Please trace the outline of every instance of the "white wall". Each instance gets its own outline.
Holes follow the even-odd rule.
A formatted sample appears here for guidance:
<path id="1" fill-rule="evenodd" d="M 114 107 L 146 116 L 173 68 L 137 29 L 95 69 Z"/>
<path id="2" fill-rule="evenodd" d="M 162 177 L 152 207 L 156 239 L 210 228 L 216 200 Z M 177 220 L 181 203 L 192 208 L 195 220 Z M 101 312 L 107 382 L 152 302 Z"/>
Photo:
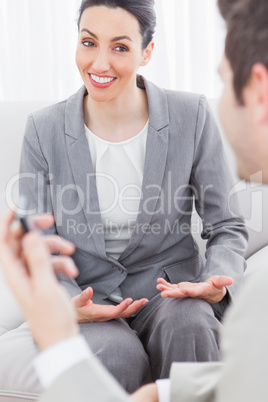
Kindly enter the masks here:
<path id="1" fill-rule="evenodd" d="M 48 100 L 55 101 L 63 99 L 77 90 L 81 83 L 80 77 L 75 65 L 74 58 L 77 36 L 76 21 L 80 0 L 0 0 L 0 101 Z M 158 21 L 155 39 L 155 50 L 153 59 L 148 67 L 143 68 L 140 72 L 159 85 L 168 88 L 204 93 L 211 98 L 219 97 L 221 86 L 217 73 L 217 66 L 223 51 L 224 33 L 224 26 L 217 9 L 216 0 L 156 0 L 156 9 Z"/>

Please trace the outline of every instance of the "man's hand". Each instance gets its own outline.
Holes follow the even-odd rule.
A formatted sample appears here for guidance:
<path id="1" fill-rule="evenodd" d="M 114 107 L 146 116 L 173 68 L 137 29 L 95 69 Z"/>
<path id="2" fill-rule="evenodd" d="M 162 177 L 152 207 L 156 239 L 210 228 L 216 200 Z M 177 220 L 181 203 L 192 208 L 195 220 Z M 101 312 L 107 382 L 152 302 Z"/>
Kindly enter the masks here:
<path id="1" fill-rule="evenodd" d="M 185 282 L 181 282 L 177 284 L 172 284 L 166 281 L 162 278 L 158 278 L 157 283 L 158 281 L 157 289 L 161 292 L 161 296 L 165 298 L 186 298 L 188 297 L 201 299 L 211 304 L 219 302 L 223 299 L 227 292 L 226 287 L 233 283 L 233 279 L 227 276 L 212 276 L 204 282 L 197 283 Z"/>
<path id="2" fill-rule="evenodd" d="M 72 303 L 76 310 L 77 316 L 77 320 L 79 323 L 99 321 L 108 321 L 113 319 L 124 318 L 130 317 L 148 303 L 148 300 L 144 298 L 139 300 L 134 301 L 130 298 L 125 299 L 121 303 L 116 306 L 110 305 L 102 305 L 93 303 L 92 299 L 93 293 L 93 289 L 89 287 L 80 294 L 72 298 Z"/>
<path id="3" fill-rule="evenodd" d="M 78 271 L 72 259 L 66 256 L 73 254 L 75 250 L 75 246 L 70 242 L 56 235 L 48 235 L 43 237 L 43 240 L 51 253 L 59 253 L 60 255 L 51 257 L 51 259 L 55 272 L 63 272 L 70 277 L 75 277 L 78 275 Z M 1 242 L 2 246 L 8 247 L 14 258 L 23 259 L 22 252 L 21 241 L 24 234 L 22 227 L 17 221 L 14 221 L 15 215 L 13 212 L 7 212 L 2 219 Z M 32 220 L 34 227 L 38 230 L 44 230 L 50 228 L 54 223 L 54 216 L 47 214 L 35 216 L 27 218 Z"/>
<path id="4" fill-rule="evenodd" d="M 17 298 L 25 317 L 28 321 L 34 337 L 40 349 L 44 349 L 63 339 L 74 335 L 78 333 L 78 328 L 75 318 L 75 312 L 70 304 L 69 299 L 63 288 L 58 282 L 55 276 L 50 253 L 51 249 L 59 251 L 66 248 L 70 251 L 70 247 L 67 243 L 55 242 L 55 239 L 49 240 L 35 232 L 28 233 L 22 237 L 22 231 L 18 228 L 12 228 L 12 223 L 14 219 L 14 213 L 8 212 L 3 218 L 0 223 L 0 260 L 7 282 Z M 63 264 L 56 264 L 56 268 L 64 271 L 67 275 L 76 276 L 76 269 L 71 262 L 68 266 L 65 261 Z M 35 218 L 40 228 L 44 229 L 51 225 L 51 217 Z"/>
<path id="5" fill-rule="evenodd" d="M 134 393 L 132 394 L 130 398 L 132 402 L 157 402 L 159 401 L 158 396 L 158 392 L 156 384 L 152 384 L 154 383 L 143 386 Z"/>

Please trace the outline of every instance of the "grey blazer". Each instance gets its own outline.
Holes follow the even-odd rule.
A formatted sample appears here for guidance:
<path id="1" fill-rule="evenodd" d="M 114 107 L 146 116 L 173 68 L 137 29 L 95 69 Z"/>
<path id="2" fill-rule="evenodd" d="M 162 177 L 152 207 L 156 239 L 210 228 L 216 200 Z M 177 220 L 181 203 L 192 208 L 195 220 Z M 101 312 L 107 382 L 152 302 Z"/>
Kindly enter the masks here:
<path id="1" fill-rule="evenodd" d="M 161 89 L 138 75 L 136 84 L 146 91 L 149 104 L 149 122 L 141 200 L 136 225 L 127 247 L 118 260 L 106 255 L 103 228 L 99 208 L 96 184 L 89 148 L 85 133 L 83 110 L 83 99 L 87 91 L 83 87 L 67 100 L 29 115 L 22 148 L 21 165 L 20 192 L 26 197 L 29 213 L 52 212 L 55 216 L 55 232 L 77 245 L 74 259 L 81 273 L 76 280 L 62 279 L 72 296 L 91 284 L 94 290 L 95 300 L 105 300 L 119 285 L 124 297 L 140 298 L 144 297 L 151 298 L 157 294 L 156 279 L 162 276 L 171 282 L 190 281 L 196 282 L 205 280 L 212 275 L 231 275 L 234 279 L 234 284 L 230 286 L 229 293 L 232 298 L 240 284 L 245 267 L 243 256 L 247 245 L 247 233 L 241 217 L 233 217 L 228 207 L 228 196 L 233 183 L 225 158 L 219 132 L 205 98 L 198 95 Z M 193 202 L 203 221 L 203 238 L 208 239 L 205 265 L 200 257 L 197 246 L 191 234 L 191 218 Z M 233 197 L 233 205 L 237 202 Z"/>

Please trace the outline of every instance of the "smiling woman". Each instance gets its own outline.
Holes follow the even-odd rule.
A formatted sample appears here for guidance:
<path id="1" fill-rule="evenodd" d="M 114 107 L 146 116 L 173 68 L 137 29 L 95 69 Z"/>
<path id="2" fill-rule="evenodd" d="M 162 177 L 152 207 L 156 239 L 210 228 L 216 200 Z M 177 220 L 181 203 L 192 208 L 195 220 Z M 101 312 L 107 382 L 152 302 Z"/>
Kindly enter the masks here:
<path id="1" fill-rule="evenodd" d="M 77 10 L 80 4 L 80 0 L 40 0 L 36 2 L 29 0 L 11 2 L 7 0 L 1 0 L 0 27 L 0 37 L 5 39 L 0 42 L 0 53 L 2 62 L 0 64 L 0 101 L 58 101 L 67 97 L 76 90 L 81 81 L 73 59 L 77 37 L 76 22 Z M 222 87 L 216 71 L 218 63 L 223 52 L 225 29 L 216 6 L 216 1 L 206 0 L 155 0 L 155 7 L 157 16 L 156 45 L 152 60 L 141 73 L 162 87 L 197 92 L 212 98 L 218 97 Z M 17 44 L 15 52 L 12 45 Z"/>
<path id="2" fill-rule="evenodd" d="M 148 381 L 168 377 L 172 361 L 206 361 L 219 359 L 218 335 L 224 310 L 239 288 L 245 265 L 243 255 L 246 248 L 246 230 L 240 217 L 234 217 L 228 208 L 228 193 L 234 187 L 225 159 L 219 133 L 204 96 L 161 89 L 136 72 L 150 62 L 154 47 L 155 10 L 153 0 L 83 0 L 78 23 L 79 33 L 76 54 L 76 62 L 84 84 L 76 93 L 66 100 L 29 116 L 22 148 L 21 165 L 20 192 L 26 199 L 28 212 L 54 212 L 55 224 L 51 231 L 73 242 L 76 248 L 73 258 L 79 270 L 77 281 L 60 278 L 70 294 L 82 332 L 92 350 L 125 388 L 129 393 Z M 203 222 L 203 238 L 208 239 L 207 260 L 204 265 L 191 232 L 191 219 L 193 202 Z M 19 361 L 21 341 L 15 356 Z"/>
<path id="3" fill-rule="evenodd" d="M 150 60 L 153 49 L 153 43 L 149 39 L 147 31 L 142 34 L 142 29 L 138 19 L 124 8 L 103 5 L 95 6 L 101 2 L 91 0 L 84 2 L 79 20 L 79 36 L 76 54 L 76 62 L 88 94 L 85 100 L 84 111 L 86 125 L 93 132 L 103 139 L 111 141 L 120 141 L 129 139 L 144 127 L 149 116 L 147 102 L 144 91 L 136 86 L 136 76 L 138 68 L 147 64 Z M 106 121 L 100 125 L 96 122 L 102 117 L 97 117 L 100 112 L 106 116 Z M 130 110 L 136 116 L 131 124 L 129 120 Z M 155 15 L 150 14 L 150 16 L 155 25 Z M 134 11 L 140 13 L 140 9 L 135 7 Z M 120 121 L 121 128 L 117 127 Z M 120 120 L 117 119 L 120 114 Z"/>

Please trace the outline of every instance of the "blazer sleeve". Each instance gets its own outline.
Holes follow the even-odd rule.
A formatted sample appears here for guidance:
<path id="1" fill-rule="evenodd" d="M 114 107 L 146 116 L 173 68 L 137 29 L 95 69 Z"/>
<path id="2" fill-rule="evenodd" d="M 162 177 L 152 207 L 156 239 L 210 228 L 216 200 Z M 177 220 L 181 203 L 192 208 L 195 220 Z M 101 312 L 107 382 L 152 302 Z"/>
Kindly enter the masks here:
<path id="1" fill-rule="evenodd" d="M 170 374 L 171 384 L 171 402 L 216 402 L 217 387 L 222 374 L 223 364 L 218 362 L 198 363 L 173 363 Z"/>
<path id="2" fill-rule="evenodd" d="M 41 398 L 39 402 L 60 402 L 58 401 L 71 402 L 75 401 L 84 402 L 94 401 L 103 402 L 130 402 L 130 397 L 117 382 L 100 363 L 97 358 L 93 357 L 88 360 L 80 363 L 67 371 L 59 377 L 45 393 Z"/>
<path id="3" fill-rule="evenodd" d="M 227 401 L 231 402 L 238 401 L 248 402 L 255 401 L 262 402 L 267 401 L 268 390 L 267 371 L 268 351 L 267 347 L 268 331 L 268 319 L 267 315 L 268 293 L 268 274 L 267 267 L 263 267 L 253 274 L 247 276 L 247 279 L 235 305 L 227 312 L 224 323 L 222 334 L 221 350 L 225 366 L 218 387 L 218 397 L 217 402 L 223 402 Z"/>
<path id="4" fill-rule="evenodd" d="M 24 198 L 25 202 L 23 206 L 26 210 L 28 215 L 41 214 L 48 213 L 53 214 L 53 210 L 50 193 L 50 177 L 48 165 L 41 148 L 36 128 L 34 123 L 34 119 L 32 115 L 30 115 L 27 122 L 22 147 L 20 165 L 19 194 Z M 81 290 L 74 279 L 71 279 L 60 273 L 58 276 L 60 280 L 68 292 L 71 297 L 81 293 Z M 53 227 L 45 231 L 46 234 L 56 234 L 56 229 L 54 225 Z"/>
<path id="5" fill-rule="evenodd" d="M 195 205 L 197 211 L 202 220 L 203 228 L 201 235 L 203 239 L 207 239 L 206 258 L 206 262 L 201 281 L 205 280 L 214 275 L 226 275 L 230 276 L 234 279 L 234 283 L 228 289 L 231 300 L 241 285 L 244 271 L 246 267 L 244 256 L 247 246 L 248 234 L 244 224 L 244 220 L 241 214 L 237 196 L 232 192 L 234 185 L 234 181 L 227 162 L 219 130 L 213 116 L 205 97 L 201 96 L 200 98 L 195 137 L 195 145 L 194 158 L 191 176 L 191 183 L 196 190 Z"/>
<path id="6" fill-rule="evenodd" d="M 33 117 L 31 114 L 28 118 L 22 145 L 20 165 L 20 174 L 19 189 L 20 195 L 26 200 L 26 208 L 29 215 L 47 213 L 53 213 L 49 189 L 50 181 L 49 170 L 48 165 L 43 155 Z M 51 228 L 50 232 L 55 234 L 55 228 Z"/>

